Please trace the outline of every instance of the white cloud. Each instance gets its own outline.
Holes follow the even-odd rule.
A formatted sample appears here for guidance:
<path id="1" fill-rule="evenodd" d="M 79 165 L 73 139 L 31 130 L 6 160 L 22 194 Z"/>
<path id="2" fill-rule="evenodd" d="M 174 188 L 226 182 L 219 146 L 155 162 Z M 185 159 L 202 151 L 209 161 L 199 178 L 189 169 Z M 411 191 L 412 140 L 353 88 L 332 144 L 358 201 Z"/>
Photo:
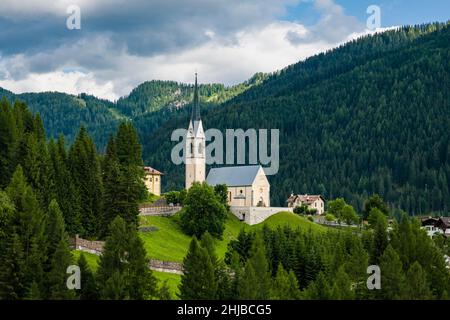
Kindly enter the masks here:
<path id="1" fill-rule="evenodd" d="M 318 40 L 314 42 L 296 43 L 289 40 L 287 34 L 307 35 L 310 31 L 304 26 L 296 22 L 273 22 L 262 29 L 250 29 L 236 33 L 235 40 L 232 44 L 212 36 L 211 40 L 200 46 L 175 53 L 146 57 L 131 55 L 125 50 L 118 52 L 110 51 L 108 39 L 97 39 L 94 45 L 86 41 L 60 49 L 49 55 L 38 54 L 27 58 L 34 63 L 41 60 L 42 62 L 61 59 L 61 65 L 55 70 L 42 73 L 32 73 L 18 79 L 8 78 L 0 81 L 0 86 L 15 92 L 36 91 L 61 91 L 74 94 L 84 92 L 112 100 L 127 94 L 136 86 L 145 81 L 154 79 L 192 82 L 194 70 L 198 71 L 200 81 L 204 83 L 218 82 L 230 85 L 244 81 L 257 72 L 272 72 L 293 63 L 332 48 L 344 41 L 348 41 L 369 33 L 368 31 L 350 34 L 340 42 L 332 42 Z M 91 55 L 96 55 L 103 60 L 104 67 L 96 68 L 92 66 L 88 73 L 77 71 L 66 73 L 62 70 L 83 66 L 83 61 Z M 14 70 L 22 75 L 27 68 L 27 60 L 22 54 L 7 60 L 8 70 Z M 6 72 L 0 63 L 0 74 Z"/>
<path id="2" fill-rule="evenodd" d="M 127 38 L 134 32 L 124 33 L 128 42 L 117 41 L 116 29 L 106 32 L 88 32 L 83 37 L 64 42 L 57 46 L 34 52 L 21 52 L 0 57 L 0 86 L 15 92 L 44 91 L 62 91 L 75 94 L 85 92 L 104 98 L 112 100 L 127 94 L 136 86 L 145 81 L 154 79 L 192 82 L 195 69 L 199 74 L 199 80 L 204 83 L 218 82 L 230 85 L 244 81 L 257 72 L 272 72 L 315 54 L 332 48 L 344 42 L 368 33 L 354 17 L 346 16 L 342 8 L 331 0 L 315 0 L 315 6 L 321 15 L 319 21 L 314 26 L 306 26 L 298 22 L 281 21 L 270 15 L 271 10 L 280 14 L 287 3 L 296 3 L 300 0 L 286 0 L 280 1 L 258 0 L 258 4 L 266 4 L 268 8 L 256 10 L 253 2 L 243 2 L 239 1 L 239 6 L 228 5 L 225 17 L 216 25 L 208 23 L 221 15 L 216 12 L 204 23 L 194 24 L 188 19 L 179 21 L 178 25 L 186 25 L 204 38 L 197 45 L 182 46 L 175 50 L 170 50 L 144 55 L 145 50 L 132 50 L 127 43 L 135 39 L 145 43 L 145 37 Z M 107 0 L 95 1 L 82 0 L 74 1 L 63 0 L 55 1 L 45 0 L 37 3 L 31 0 L 20 2 L 13 0 L 1 0 L 0 11 L 6 7 L 10 12 L 24 7 L 32 3 L 37 12 L 60 12 L 69 2 L 91 7 L 92 11 L 101 10 L 101 4 L 106 5 Z M 219 27 L 234 20 L 253 19 L 264 11 L 266 16 L 259 23 L 241 24 L 239 28 L 232 27 L 226 33 Z M 153 6 L 163 13 L 164 6 L 172 7 L 181 0 L 154 1 Z M 195 5 L 200 8 L 207 7 L 206 11 L 214 9 L 209 2 L 202 7 L 203 0 L 196 0 Z M 169 18 L 189 16 L 189 11 L 176 14 L 168 13 Z M 108 0 L 108 9 L 126 0 Z M 143 0 L 133 0 L 132 5 L 135 10 Z M 164 38 L 169 31 L 160 26 L 164 32 L 156 35 Z M 226 1 L 219 1 L 221 8 L 225 8 Z M 152 28 L 148 27 L 145 32 L 153 32 Z M 157 46 L 150 41 L 147 46 Z M 227 23 L 229 17 L 234 19 Z M 197 18 L 203 16 L 197 13 Z"/>
<path id="3" fill-rule="evenodd" d="M 86 74 L 78 71 L 70 72 L 57 71 L 42 74 L 30 73 L 25 78 L 18 80 L 0 80 L 0 86 L 16 93 L 31 92 L 39 92 L 52 91 L 63 92 L 71 94 L 86 93 L 107 99 L 112 101 L 118 98 L 114 89 L 114 84 L 110 81 L 102 84 L 97 81 L 92 73 Z"/>

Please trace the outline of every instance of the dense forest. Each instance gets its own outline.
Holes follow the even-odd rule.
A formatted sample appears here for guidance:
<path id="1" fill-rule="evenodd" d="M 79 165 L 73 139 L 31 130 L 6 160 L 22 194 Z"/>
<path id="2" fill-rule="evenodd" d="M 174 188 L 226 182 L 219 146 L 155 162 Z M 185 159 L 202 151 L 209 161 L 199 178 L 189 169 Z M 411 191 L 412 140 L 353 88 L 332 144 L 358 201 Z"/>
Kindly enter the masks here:
<path id="1" fill-rule="evenodd" d="M 291 192 L 324 195 L 327 200 L 342 196 L 360 211 L 365 197 L 377 192 L 393 206 L 412 214 L 447 213 L 450 207 L 450 100 L 448 87 L 450 87 L 450 25 L 431 24 L 400 29 L 362 38 L 289 67 L 271 76 L 267 80 L 220 106 L 204 110 L 202 115 L 204 128 L 232 128 L 280 128 L 280 172 L 270 179 L 272 204 L 283 205 Z M 148 139 L 144 140 L 145 160 L 166 173 L 166 184 L 169 189 L 182 186 L 184 168 L 173 166 L 170 162 L 170 134 L 175 127 L 186 127 L 186 119 L 178 118 L 165 124 Z"/>
<path id="2" fill-rule="evenodd" d="M 411 214 L 448 214 L 450 206 L 450 101 L 449 97 L 450 77 L 449 47 L 450 29 L 449 24 L 429 24 L 413 27 L 406 27 L 358 39 L 335 49 L 290 66 L 271 75 L 259 74 L 243 84 L 228 88 L 220 85 L 200 85 L 204 129 L 249 128 L 280 129 L 280 172 L 270 178 L 272 203 L 276 205 L 284 205 L 289 193 L 320 193 L 327 199 L 343 197 L 360 212 L 365 198 L 377 192 L 393 207 L 401 209 Z M 54 138 L 63 133 L 69 143 L 74 141 L 80 125 L 84 125 L 101 151 L 105 150 L 109 135 L 116 130 L 121 120 L 128 119 L 133 121 L 143 145 L 144 163 L 164 172 L 163 187 L 165 191 L 183 188 L 184 168 L 170 163 L 170 152 L 175 143 L 170 141 L 170 135 L 175 128 L 186 128 L 189 116 L 191 86 L 169 82 L 151 81 L 138 87 L 128 96 L 113 103 L 85 95 L 75 96 L 53 93 L 15 95 L 6 91 L 0 92 L 12 102 L 17 99 L 27 102 L 31 110 L 41 114 L 47 134 Z"/>
<path id="3" fill-rule="evenodd" d="M 46 138 L 41 117 L 30 112 L 24 103 L 18 102 L 12 105 L 4 98 L 0 106 L 0 300 L 30 299 L 133 300 L 175 298 L 170 292 L 166 282 L 160 283 L 148 267 L 148 254 L 138 230 L 138 204 L 147 197 L 143 183 L 142 152 L 137 133 L 131 122 L 121 122 L 114 134 L 109 137 L 105 153 L 98 153 L 95 144 L 85 128 L 81 127 L 74 141 L 66 150 L 64 135 L 55 140 Z M 215 240 L 225 237 L 224 224 L 231 215 L 227 206 L 227 186 L 212 186 L 196 183 L 185 193 L 184 208 L 176 217 L 184 233 L 193 238 L 183 262 L 183 273 L 179 287 L 179 299 L 243 299 L 247 300 L 264 299 L 448 299 L 450 280 L 444 257 L 449 254 L 449 240 L 440 234 L 432 239 L 422 230 L 418 220 L 404 215 L 388 227 L 389 207 L 377 195 L 366 200 L 364 210 L 369 222 L 367 226 L 348 230 L 330 229 L 321 226 L 293 229 L 288 226 L 276 229 L 265 226 L 249 232 L 243 231 L 230 241 L 225 256 L 217 256 Z M 86 238 L 106 240 L 96 270 L 91 267 L 82 253 L 75 260 L 69 240 L 76 233 Z M 381 267 L 381 290 L 367 290 L 367 268 L 371 263 Z M 79 288 L 68 286 L 68 267 L 79 267 L 81 277 Z M 337 199 L 329 211 L 342 218 L 348 206 L 342 199 Z"/>

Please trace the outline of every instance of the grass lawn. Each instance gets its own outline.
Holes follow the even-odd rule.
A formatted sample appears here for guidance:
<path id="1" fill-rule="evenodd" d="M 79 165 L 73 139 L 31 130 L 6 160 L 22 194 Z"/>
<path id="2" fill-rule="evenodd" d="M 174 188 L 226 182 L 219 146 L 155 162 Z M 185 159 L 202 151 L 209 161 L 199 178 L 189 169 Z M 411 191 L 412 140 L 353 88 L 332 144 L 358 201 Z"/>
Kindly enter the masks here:
<path id="1" fill-rule="evenodd" d="M 281 212 L 277 214 L 270 217 L 263 222 L 259 224 L 250 227 L 253 229 L 262 228 L 265 224 L 271 228 L 276 228 L 279 226 L 283 226 L 287 225 L 294 229 L 299 228 L 303 230 L 308 230 L 310 229 L 315 232 L 327 232 L 328 228 L 310 221 L 306 218 L 289 212 Z"/>
<path id="2" fill-rule="evenodd" d="M 87 252 L 83 252 L 79 250 L 74 250 L 73 249 L 72 254 L 74 258 L 74 262 L 77 262 L 81 254 L 83 254 L 91 270 L 91 271 L 96 272 L 97 270 L 100 257 L 94 254 L 92 254 Z"/>
<path id="3" fill-rule="evenodd" d="M 144 245 L 148 255 L 151 258 L 168 261 L 182 262 L 187 253 L 191 238 L 183 233 L 178 223 L 178 216 L 164 217 L 146 216 L 141 218 L 141 226 L 153 226 L 157 228 L 157 231 L 145 232 L 141 232 L 140 235 L 144 242 Z M 234 215 L 229 214 L 226 224 L 222 240 L 216 240 L 216 249 L 219 257 L 223 257 L 227 249 L 227 245 L 229 241 L 236 238 L 242 228 L 248 228 L 249 226 L 242 224 Z"/>
<path id="4" fill-rule="evenodd" d="M 178 223 L 178 216 L 165 217 L 145 216 L 140 218 L 140 225 L 157 227 L 157 231 L 145 232 L 140 232 L 139 234 L 144 243 L 148 257 L 166 261 L 182 262 L 187 253 L 191 238 L 183 233 Z M 237 238 L 240 230 L 244 229 L 248 231 L 261 229 L 265 224 L 272 228 L 288 225 L 292 228 L 299 228 L 303 230 L 311 230 L 315 232 L 325 232 L 329 229 L 312 222 L 305 218 L 289 212 L 281 212 L 272 216 L 259 225 L 250 226 L 241 222 L 232 214 L 228 215 L 222 240 L 216 240 L 216 252 L 219 258 L 223 258 L 227 250 L 227 246 L 230 241 Z M 154 272 L 158 279 L 167 275 L 170 287 L 175 291 L 171 292 L 175 295 L 179 281 L 180 275 L 158 272 Z M 92 270 L 96 271 L 98 266 L 99 256 L 92 254 L 83 252 L 88 263 Z M 71 252 L 77 261 L 81 252 L 77 250 Z"/>
<path id="5" fill-rule="evenodd" d="M 169 261 L 182 262 L 187 253 L 191 237 L 184 234 L 179 226 L 177 216 L 163 217 L 146 216 L 141 218 L 141 226 L 155 226 L 158 230 L 139 234 L 143 240 L 146 250 L 149 257 L 161 260 Z M 250 230 L 257 230 L 266 225 L 272 228 L 280 226 L 288 225 L 292 228 L 299 228 L 303 230 L 311 230 L 317 232 L 326 232 L 327 228 L 312 222 L 305 218 L 289 212 L 281 212 L 256 225 L 250 226 L 239 221 L 234 215 L 230 214 L 228 216 L 222 240 L 216 240 L 216 251 L 218 256 L 223 258 L 227 250 L 227 246 L 230 241 L 236 238 L 241 229 Z"/>
<path id="6" fill-rule="evenodd" d="M 169 285 L 169 290 L 171 294 L 173 300 L 177 300 L 179 299 L 177 295 L 179 293 L 179 289 L 178 287 L 181 281 L 181 276 L 177 274 L 168 273 L 162 272 L 152 271 L 155 277 L 159 282 L 159 286 L 161 286 L 163 282 L 163 281 L 167 281 L 168 287 Z"/>

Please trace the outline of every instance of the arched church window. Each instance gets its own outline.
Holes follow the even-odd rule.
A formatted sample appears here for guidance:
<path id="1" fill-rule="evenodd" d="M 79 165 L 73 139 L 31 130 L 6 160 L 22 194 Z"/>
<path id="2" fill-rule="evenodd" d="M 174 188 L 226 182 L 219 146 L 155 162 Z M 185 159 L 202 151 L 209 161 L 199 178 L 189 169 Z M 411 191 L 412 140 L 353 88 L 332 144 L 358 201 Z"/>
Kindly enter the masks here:
<path id="1" fill-rule="evenodd" d="M 202 143 L 200 143 L 199 146 L 198 150 L 200 155 L 202 154 Z"/>
<path id="2" fill-rule="evenodd" d="M 190 146 L 190 154 L 193 155 L 194 149 L 193 143 L 191 143 Z"/>

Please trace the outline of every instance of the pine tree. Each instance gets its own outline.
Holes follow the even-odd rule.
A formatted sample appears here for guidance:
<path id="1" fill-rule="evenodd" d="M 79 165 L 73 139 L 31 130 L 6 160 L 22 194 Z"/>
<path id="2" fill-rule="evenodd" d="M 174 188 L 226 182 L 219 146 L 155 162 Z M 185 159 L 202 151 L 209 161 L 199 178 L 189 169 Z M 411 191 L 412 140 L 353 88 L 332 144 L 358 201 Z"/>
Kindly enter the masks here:
<path id="1" fill-rule="evenodd" d="M 99 291 L 97 285 L 96 280 L 89 266 L 83 253 L 82 253 L 78 260 L 78 265 L 80 269 L 81 279 L 81 288 L 79 292 L 79 296 L 80 300 L 97 300 L 99 297 Z"/>
<path id="2" fill-rule="evenodd" d="M 122 191 L 125 196 L 127 206 L 124 214 L 128 223 L 133 223 L 137 226 L 137 218 L 139 214 L 139 210 L 138 205 L 139 201 L 145 198 L 147 193 L 145 185 L 143 181 L 145 174 L 143 167 L 142 154 L 142 150 L 137 133 L 131 122 L 122 122 L 119 126 L 115 140 L 117 155 L 123 177 L 121 185 L 122 185 Z"/>
<path id="3" fill-rule="evenodd" d="M 181 276 L 180 293 L 180 298 L 185 300 L 190 299 L 196 300 L 215 299 L 217 291 L 217 285 L 215 277 L 214 267 L 209 256 L 208 251 L 200 246 L 195 236 L 191 241 L 189 250 L 183 262 L 183 275 Z"/>
<path id="4" fill-rule="evenodd" d="M 172 296 L 170 290 L 167 280 L 166 280 L 162 282 L 160 287 L 159 289 L 158 296 L 159 300 L 172 300 Z"/>
<path id="5" fill-rule="evenodd" d="M 335 277 L 334 282 L 332 289 L 331 298 L 335 300 L 353 300 L 355 297 L 355 293 L 352 289 L 352 283 L 349 276 L 345 271 L 344 267 L 340 267 Z"/>
<path id="6" fill-rule="evenodd" d="M 397 253 L 390 244 L 389 244 L 380 259 L 381 281 L 382 289 L 380 293 L 384 299 L 391 300 L 402 299 L 405 295 L 405 278 L 404 273 L 402 267 L 402 263 Z"/>
<path id="7" fill-rule="evenodd" d="M 75 292 L 72 290 L 68 290 L 66 282 L 68 276 L 66 272 L 68 267 L 72 264 L 72 256 L 68 246 L 67 239 L 62 238 L 59 242 L 51 259 L 51 269 L 48 275 L 48 286 L 50 295 L 49 296 L 50 299 L 62 299 L 66 300 L 75 298 Z"/>
<path id="8" fill-rule="evenodd" d="M 282 265 L 283 264 L 279 264 L 276 275 L 273 281 L 271 298 L 278 300 L 294 300 L 300 298 L 300 293 L 297 280 L 293 272 L 286 272 Z"/>
<path id="9" fill-rule="evenodd" d="M 15 207 L 16 213 L 12 221 L 13 228 L 19 237 L 23 252 L 24 265 L 21 271 L 24 275 L 25 279 L 22 284 L 28 290 L 33 282 L 36 282 L 39 286 L 43 286 L 43 278 L 44 276 L 43 265 L 46 260 L 46 243 L 44 233 L 46 218 L 42 211 L 40 210 L 38 201 L 32 189 L 27 183 L 21 167 L 19 164 L 14 174 L 10 184 L 7 189 L 7 193 Z"/>
<path id="10" fill-rule="evenodd" d="M 80 199 L 78 191 L 75 185 L 68 167 L 68 159 L 65 147 L 64 137 L 60 136 L 56 144 L 52 140 L 49 144 L 49 152 L 52 165 L 54 194 L 63 211 L 63 213 L 67 234 L 73 235 L 83 233 L 82 230 L 80 212 L 81 208 Z"/>
<path id="11" fill-rule="evenodd" d="M 2 252 L 0 268 L 0 299 L 13 300 L 25 298 L 27 292 L 25 274 L 25 261 L 22 243 L 19 236 L 15 233 L 11 233 L 2 243 Z"/>
<path id="12" fill-rule="evenodd" d="M 123 210 L 125 209 L 123 205 L 126 201 L 126 195 L 122 194 L 122 189 L 120 184 L 123 182 L 122 174 L 117 154 L 116 146 L 114 137 L 110 137 L 103 162 L 102 169 L 103 173 L 104 193 L 104 212 L 103 223 L 105 226 L 109 226 L 112 220 L 117 216 L 123 216 Z M 108 230 L 103 230 L 104 235 Z"/>
<path id="13" fill-rule="evenodd" d="M 372 264 L 378 264 L 381 256 L 385 249 L 388 244 L 387 225 L 387 221 L 385 216 L 377 209 L 372 209 L 372 212 L 377 211 L 374 228 L 373 247 L 372 245 L 373 251 L 371 257 Z"/>
<path id="14" fill-rule="evenodd" d="M 60 208 L 56 200 L 52 200 L 49 206 L 48 213 L 47 223 L 46 228 L 47 244 L 47 253 L 50 259 L 55 252 L 57 247 L 60 245 L 60 241 L 63 240 L 67 241 L 68 237 L 65 228 L 64 219 Z"/>
<path id="15" fill-rule="evenodd" d="M 8 184 L 14 170 L 15 162 L 15 155 L 18 141 L 17 134 L 18 136 L 17 130 L 15 124 L 13 113 L 10 106 L 9 102 L 4 97 L 0 102 L 0 188 L 4 187 Z"/>
<path id="16" fill-rule="evenodd" d="M 247 263 L 242 274 L 238 279 L 237 286 L 237 298 L 241 300 L 256 300 L 260 299 L 261 293 L 257 290 L 259 289 L 257 283 L 258 279 L 254 268 L 252 264 Z"/>
<path id="17" fill-rule="evenodd" d="M 320 272 L 314 281 L 311 282 L 306 291 L 306 295 L 308 299 L 315 300 L 329 300 L 333 298 L 332 295 L 332 291 L 328 280 L 323 272 Z"/>
<path id="18" fill-rule="evenodd" d="M 128 260 L 128 246 L 129 242 L 128 229 L 123 219 L 117 216 L 112 222 L 109 229 L 109 235 L 106 239 L 103 253 L 100 258 L 99 267 L 97 273 L 98 284 L 101 289 L 101 298 L 110 299 L 114 299 L 117 297 L 128 297 L 126 289 L 127 283 L 126 285 L 125 272 L 126 266 L 124 262 Z"/>
<path id="19" fill-rule="evenodd" d="M 101 289 L 101 298 L 108 299 L 147 299 L 156 295 L 156 281 L 150 269 L 148 269 L 148 262 L 143 244 L 136 231 L 134 226 L 127 226 L 122 217 L 118 216 L 112 221 L 110 228 L 110 233 L 106 240 L 103 254 L 100 259 L 98 274 L 98 284 Z"/>
<path id="20" fill-rule="evenodd" d="M 84 236 L 91 237 L 98 236 L 100 230 L 103 207 L 103 188 L 101 176 L 100 164 L 94 144 L 91 138 L 89 137 L 85 128 L 82 126 L 74 144 L 71 147 L 69 153 L 69 169 L 71 173 L 80 198 L 81 210 L 81 220 L 84 233 Z"/>
<path id="21" fill-rule="evenodd" d="M 433 298 L 427 278 L 425 273 L 420 264 L 416 261 L 411 266 L 407 273 L 406 282 L 406 297 L 410 300 L 427 300 Z"/>
<path id="22" fill-rule="evenodd" d="M 239 280 L 243 283 L 238 284 L 240 288 L 239 292 L 240 299 L 254 299 L 265 300 L 270 298 L 271 288 L 271 275 L 268 262 L 266 256 L 265 246 L 261 234 L 256 234 L 252 247 L 250 257 L 247 262 L 242 279 Z"/>
<path id="23" fill-rule="evenodd" d="M 46 144 L 45 137 L 42 139 L 34 134 L 27 134 L 25 137 L 25 142 L 26 153 L 23 159 L 22 163 L 25 175 L 29 183 L 35 192 L 40 204 L 41 208 L 47 208 L 51 200 L 54 196 L 53 194 L 51 171 L 51 163 Z"/>
<path id="24" fill-rule="evenodd" d="M 148 267 L 148 261 L 142 240 L 138 235 L 136 231 L 131 231 L 131 237 L 129 245 L 128 257 L 127 276 L 128 276 L 129 294 L 130 299 L 137 300 L 141 300 L 156 296 L 157 292 L 156 287 L 156 280 L 153 275 L 151 270 Z"/>

